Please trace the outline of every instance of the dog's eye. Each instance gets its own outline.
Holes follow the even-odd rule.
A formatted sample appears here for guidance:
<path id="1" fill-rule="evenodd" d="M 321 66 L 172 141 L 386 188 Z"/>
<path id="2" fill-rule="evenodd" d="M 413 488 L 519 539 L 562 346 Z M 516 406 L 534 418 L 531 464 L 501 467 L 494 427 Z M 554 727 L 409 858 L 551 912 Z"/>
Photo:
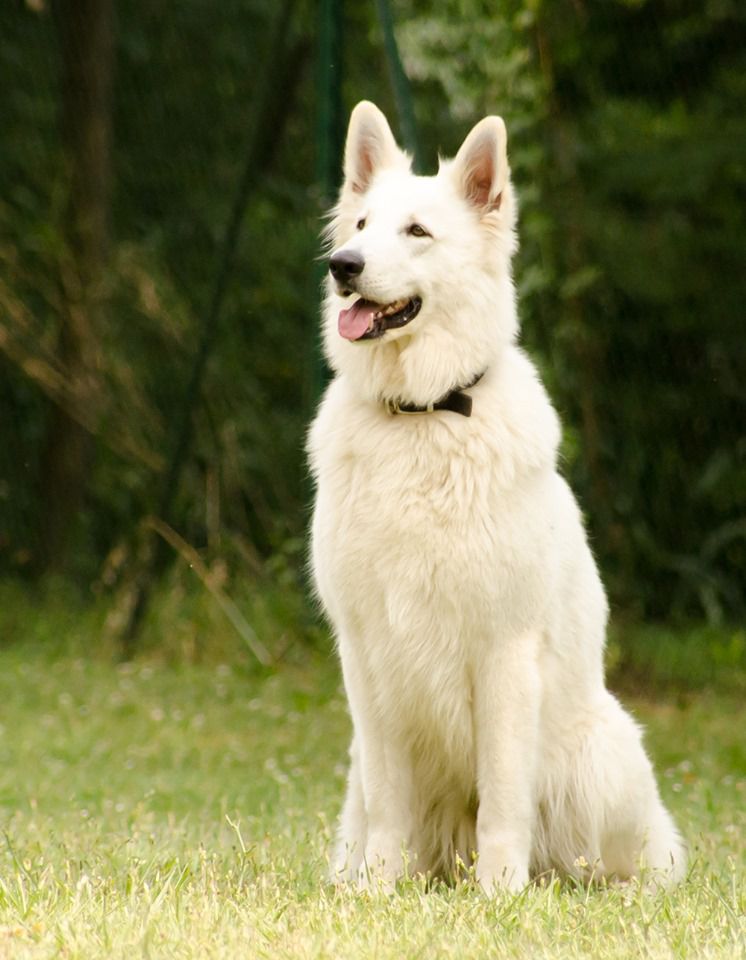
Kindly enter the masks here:
<path id="1" fill-rule="evenodd" d="M 363 230 L 366 224 L 366 218 L 361 218 L 357 221 L 356 228 L 358 230 Z"/>
<path id="2" fill-rule="evenodd" d="M 408 227 L 407 232 L 410 236 L 423 237 L 430 236 L 429 232 L 420 224 L 414 223 Z"/>

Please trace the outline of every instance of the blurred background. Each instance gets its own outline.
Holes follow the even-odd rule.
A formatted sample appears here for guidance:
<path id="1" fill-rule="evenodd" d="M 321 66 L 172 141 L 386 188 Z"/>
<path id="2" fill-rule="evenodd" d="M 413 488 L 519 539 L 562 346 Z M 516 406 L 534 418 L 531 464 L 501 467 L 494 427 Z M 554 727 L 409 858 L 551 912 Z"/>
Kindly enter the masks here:
<path id="1" fill-rule="evenodd" d="M 340 0 L 186 0 L 179 4 L 137 0 L 3 0 L 0 20 L 0 644 L 28 638 L 50 645 L 78 631 L 86 644 L 130 656 L 144 648 L 178 658 L 242 656 L 269 664 L 327 640 L 308 595 L 304 553 L 311 492 L 303 455 L 304 433 L 327 376 L 318 352 L 319 236 L 323 212 L 335 196 L 348 111 L 363 97 L 379 104 L 425 174 L 455 152 L 470 126 L 488 112 L 504 115 L 520 209 L 521 252 L 515 264 L 524 344 L 537 362 L 564 423 L 563 469 L 580 498 L 618 623 L 688 625 L 721 638 L 721 657 L 743 658 L 746 614 L 746 222 L 746 6 L 736 0 L 397 0 L 353 3 Z"/>

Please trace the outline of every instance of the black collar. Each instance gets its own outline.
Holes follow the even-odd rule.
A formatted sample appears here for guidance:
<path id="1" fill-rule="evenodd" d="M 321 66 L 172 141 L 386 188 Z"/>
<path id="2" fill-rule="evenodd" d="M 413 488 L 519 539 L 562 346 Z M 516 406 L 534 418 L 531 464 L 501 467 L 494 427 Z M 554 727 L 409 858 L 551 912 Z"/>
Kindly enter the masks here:
<path id="1" fill-rule="evenodd" d="M 474 386 L 482 379 L 486 371 L 482 371 L 473 378 L 469 383 L 455 388 L 444 395 L 438 401 L 422 406 L 409 403 L 401 403 L 391 400 L 384 401 L 386 407 L 390 414 L 419 414 L 445 410 L 460 414 L 466 417 L 470 417 L 472 412 L 472 398 L 462 392 Z"/>

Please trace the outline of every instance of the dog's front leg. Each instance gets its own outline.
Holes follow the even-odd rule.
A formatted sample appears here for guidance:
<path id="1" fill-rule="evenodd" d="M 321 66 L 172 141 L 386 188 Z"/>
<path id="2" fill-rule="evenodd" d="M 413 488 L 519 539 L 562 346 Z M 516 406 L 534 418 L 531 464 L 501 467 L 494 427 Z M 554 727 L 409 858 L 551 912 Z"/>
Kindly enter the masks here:
<path id="1" fill-rule="evenodd" d="M 405 860 L 410 858 L 412 831 L 412 801 L 411 772 L 399 748 L 394 743 L 379 743 L 375 737 L 364 737 L 361 745 L 363 784 L 368 823 L 368 834 L 363 862 L 360 866 L 358 877 L 359 886 L 364 889 L 373 886 L 380 886 L 387 891 L 392 891 L 396 880 L 405 873 Z"/>
<path id="2" fill-rule="evenodd" d="M 361 888 L 380 886 L 389 890 L 404 872 L 404 854 L 410 848 L 413 824 L 412 810 L 413 796 L 411 765 L 401 744 L 391 734 L 387 718 L 376 710 L 371 678 L 365 674 L 361 660 L 350 647 L 340 645 L 343 673 L 355 731 L 355 744 L 358 755 L 360 781 L 362 786 L 367 832 L 363 858 L 358 870 L 358 883 Z"/>
<path id="3" fill-rule="evenodd" d="M 337 839 L 331 873 L 332 882 L 345 882 L 356 879 L 364 857 L 367 835 L 367 820 L 360 768 L 360 752 L 354 737 L 350 749 L 350 762 L 345 799 L 338 825 Z"/>
<path id="4" fill-rule="evenodd" d="M 477 879 L 488 893 L 503 887 L 516 892 L 526 886 L 536 812 L 536 777 L 541 686 L 537 661 L 539 635 L 526 634 L 506 641 L 494 641 L 478 668 L 475 679 L 474 702 L 477 755 L 478 810 L 477 819 Z"/>

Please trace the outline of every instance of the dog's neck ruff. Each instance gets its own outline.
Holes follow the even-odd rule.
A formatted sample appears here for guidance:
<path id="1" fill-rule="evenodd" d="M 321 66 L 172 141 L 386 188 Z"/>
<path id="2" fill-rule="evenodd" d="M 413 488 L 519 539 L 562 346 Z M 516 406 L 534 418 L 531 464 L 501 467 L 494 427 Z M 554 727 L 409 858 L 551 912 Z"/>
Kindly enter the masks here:
<path id="1" fill-rule="evenodd" d="M 478 374 L 468 383 L 455 388 L 444 395 L 438 400 L 425 405 L 419 405 L 408 403 L 401 403 L 388 399 L 384 399 L 384 404 L 390 415 L 403 414 L 420 414 L 431 413 L 435 411 L 450 411 L 466 417 L 471 417 L 473 403 L 472 398 L 463 392 L 476 385 L 482 378 L 486 371 L 482 371 Z"/>

